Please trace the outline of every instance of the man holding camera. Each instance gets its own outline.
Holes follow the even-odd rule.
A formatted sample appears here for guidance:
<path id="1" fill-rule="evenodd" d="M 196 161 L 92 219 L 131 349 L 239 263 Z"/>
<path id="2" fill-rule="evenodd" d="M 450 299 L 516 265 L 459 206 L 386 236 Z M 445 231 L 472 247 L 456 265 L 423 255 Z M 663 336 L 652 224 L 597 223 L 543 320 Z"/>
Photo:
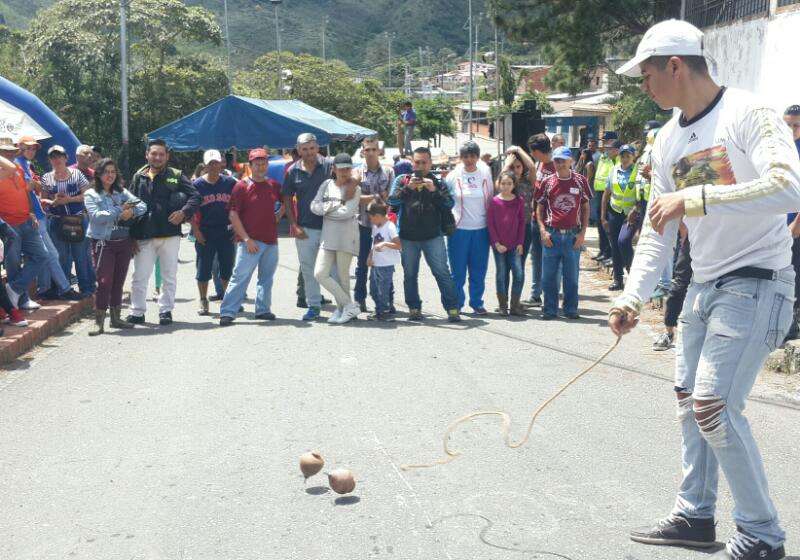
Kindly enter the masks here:
<path id="1" fill-rule="evenodd" d="M 197 190 L 180 170 L 168 167 L 169 149 L 165 141 L 156 139 L 149 142 L 146 157 L 148 163 L 133 175 L 129 191 L 147 204 L 147 211 L 131 228 L 131 235 L 139 244 L 134 260 L 134 269 L 131 287 L 131 307 L 127 322 L 134 324 L 143 324 L 147 297 L 147 287 L 157 258 L 161 259 L 162 289 L 159 301 L 159 325 L 171 325 L 176 292 L 178 256 L 181 236 L 181 224 L 190 219 L 200 206 L 201 198 Z"/>
<path id="2" fill-rule="evenodd" d="M 398 234 L 402 241 L 401 261 L 404 269 L 404 284 L 405 300 L 409 310 L 409 320 L 418 321 L 423 319 L 418 283 L 420 257 L 423 253 L 435 278 L 441 294 L 441 302 L 448 315 L 448 320 L 452 322 L 460 321 L 455 285 L 450 273 L 443 233 L 443 224 L 455 230 L 455 222 L 452 214 L 453 200 L 447 189 L 436 176 L 431 173 L 432 165 L 431 151 L 427 148 L 421 147 L 413 151 L 414 175 L 401 175 L 394 180 L 388 199 L 389 203 L 398 216 Z"/>

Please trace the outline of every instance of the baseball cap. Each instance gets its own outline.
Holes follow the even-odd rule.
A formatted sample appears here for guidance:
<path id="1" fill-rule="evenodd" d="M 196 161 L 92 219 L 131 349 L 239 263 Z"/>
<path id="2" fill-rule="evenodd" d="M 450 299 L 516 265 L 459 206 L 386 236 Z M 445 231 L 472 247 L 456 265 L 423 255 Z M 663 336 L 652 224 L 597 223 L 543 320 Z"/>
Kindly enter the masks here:
<path id="1" fill-rule="evenodd" d="M 48 156 L 49 156 L 55 153 L 61 155 L 67 156 L 67 152 L 63 146 L 59 145 L 54 145 L 49 148 L 47 152 Z"/>
<path id="2" fill-rule="evenodd" d="M 611 142 L 609 146 L 607 146 L 607 147 L 615 149 L 620 150 L 624 145 L 622 141 L 618 139 L 616 139 Z"/>
<path id="3" fill-rule="evenodd" d="M 0 150 L 7 151 L 18 151 L 17 145 L 13 142 L 12 138 L 5 137 L 0 139 Z"/>
<path id="4" fill-rule="evenodd" d="M 22 136 L 18 141 L 17 146 L 33 146 L 40 147 L 39 142 L 32 136 Z"/>
<path id="5" fill-rule="evenodd" d="M 571 149 L 565 146 L 554 149 L 552 156 L 552 159 L 567 160 L 573 157 Z"/>
<path id="6" fill-rule="evenodd" d="M 223 160 L 221 155 L 219 151 L 214 149 L 210 149 L 205 151 L 203 157 L 203 164 L 207 165 L 212 162 L 222 162 Z"/>
<path id="7" fill-rule="evenodd" d="M 313 142 L 316 142 L 317 140 L 316 136 L 312 133 L 301 133 L 297 138 L 297 145 Z"/>
<path id="8" fill-rule="evenodd" d="M 251 149 L 248 155 L 248 161 L 252 161 L 256 159 L 266 159 L 268 158 L 266 150 L 262 148 Z"/>
<path id="9" fill-rule="evenodd" d="M 704 56 L 703 32 L 692 24 L 681 20 L 670 19 L 659 23 L 651 27 L 644 35 L 637 48 L 635 56 L 616 71 L 617 74 L 633 77 L 641 76 L 640 64 L 653 56 Z"/>
<path id="10" fill-rule="evenodd" d="M 636 151 L 634 147 L 630 144 L 624 144 L 619 148 L 619 152 L 620 154 L 624 153 L 628 153 L 634 155 L 635 155 Z"/>
<path id="11" fill-rule="evenodd" d="M 618 134 L 614 131 L 605 131 L 602 137 L 602 140 L 613 140 L 618 139 Z"/>
<path id="12" fill-rule="evenodd" d="M 350 155 L 346 153 L 340 153 L 335 156 L 334 161 L 334 165 L 336 169 L 352 168 L 352 159 Z"/>

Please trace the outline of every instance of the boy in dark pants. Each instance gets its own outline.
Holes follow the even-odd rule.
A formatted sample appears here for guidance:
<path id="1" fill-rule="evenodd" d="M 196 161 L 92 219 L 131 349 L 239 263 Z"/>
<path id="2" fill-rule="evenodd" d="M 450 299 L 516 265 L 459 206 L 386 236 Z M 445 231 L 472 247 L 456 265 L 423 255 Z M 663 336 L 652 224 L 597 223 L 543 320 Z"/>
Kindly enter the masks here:
<path id="1" fill-rule="evenodd" d="M 368 258 L 368 264 L 371 268 L 370 281 L 370 293 L 375 303 L 375 312 L 367 317 L 370 320 L 392 321 L 393 317 L 390 313 L 390 300 L 393 289 L 393 276 L 395 266 L 401 262 L 401 241 L 398 235 L 396 227 L 387 217 L 387 207 L 384 203 L 376 201 L 370 203 L 367 208 L 369 220 L 372 225 L 372 249 Z"/>

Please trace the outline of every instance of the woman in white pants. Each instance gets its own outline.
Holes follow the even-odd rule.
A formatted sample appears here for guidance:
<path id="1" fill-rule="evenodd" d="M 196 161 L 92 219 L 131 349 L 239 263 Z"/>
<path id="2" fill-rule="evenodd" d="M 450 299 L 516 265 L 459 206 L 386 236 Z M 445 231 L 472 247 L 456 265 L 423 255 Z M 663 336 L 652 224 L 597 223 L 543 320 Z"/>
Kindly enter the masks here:
<path id="1" fill-rule="evenodd" d="M 352 159 L 347 153 L 341 153 L 334 158 L 335 179 L 329 179 L 322 183 L 318 192 L 310 207 L 312 212 L 323 217 L 323 222 L 320 247 L 315 266 L 314 275 L 317 282 L 334 296 L 337 308 L 327 322 L 334 324 L 343 324 L 357 317 L 361 307 L 353 302 L 350 295 L 350 267 L 353 257 L 357 256 L 359 251 L 359 234 L 357 220 L 361 190 L 352 172 Z M 332 274 L 335 265 L 336 275 Z"/>

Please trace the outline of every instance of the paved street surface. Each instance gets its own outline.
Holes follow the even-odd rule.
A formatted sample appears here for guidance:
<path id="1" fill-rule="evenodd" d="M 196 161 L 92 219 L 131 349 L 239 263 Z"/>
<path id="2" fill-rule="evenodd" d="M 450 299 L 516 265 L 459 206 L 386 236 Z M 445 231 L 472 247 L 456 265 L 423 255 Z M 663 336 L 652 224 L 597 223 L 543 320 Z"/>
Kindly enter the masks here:
<path id="1" fill-rule="evenodd" d="M 604 325 L 607 300 L 604 284 L 583 282 L 582 322 L 469 318 L 457 326 L 444 322 L 433 280 L 424 266 L 423 297 L 429 317 L 422 326 L 402 320 L 388 326 L 361 321 L 344 327 L 302 323 L 294 295 L 297 261 L 292 240 L 282 239 L 273 310 L 280 319 L 271 324 L 252 321 L 252 301 L 233 327 L 220 329 L 215 317 L 197 317 L 193 246 L 184 241 L 180 273 L 175 325 L 156 327 L 157 312 L 151 304 L 146 328 L 89 339 L 85 319 L 0 375 L 0 560 L 92 559 L 114 560 L 455 559 L 689 560 L 706 558 L 708 553 L 631 544 L 628 529 L 668 514 L 679 479 L 679 435 L 670 380 L 673 353 L 654 354 L 648 334 L 640 330 L 540 416 L 529 445 L 514 451 L 502 446 L 498 421 L 484 418 L 458 429 L 452 440 L 466 455 L 444 467 L 403 473 L 398 465 L 440 458 L 443 432 L 453 419 L 475 410 L 506 410 L 515 417 L 514 434 L 522 434 L 532 410 L 614 341 Z M 798 409 L 752 401 L 748 413 L 764 454 L 773 494 L 789 536 L 788 551 L 800 559 L 800 501 L 798 497 Z M 342 499 L 323 489 L 327 481 L 319 474 L 305 485 L 296 463 L 301 452 L 318 448 L 327 459 L 326 470 L 342 466 L 354 470 L 358 485 L 351 499 Z M 730 494 L 722 484 L 717 538 L 724 540 L 732 533 Z M 490 269 L 487 307 L 496 305 Z M 402 276 L 395 276 L 398 299 L 402 301 Z"/>

